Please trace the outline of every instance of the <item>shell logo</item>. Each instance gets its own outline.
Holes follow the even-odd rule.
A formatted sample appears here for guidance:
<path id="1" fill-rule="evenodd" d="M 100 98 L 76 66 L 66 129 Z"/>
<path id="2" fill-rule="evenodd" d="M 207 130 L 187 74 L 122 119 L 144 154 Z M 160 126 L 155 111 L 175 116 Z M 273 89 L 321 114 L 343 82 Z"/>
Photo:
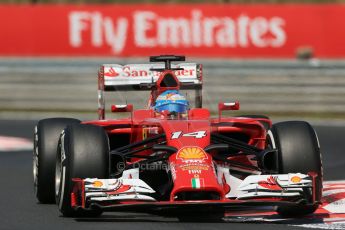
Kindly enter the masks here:
<path id="1" fill-rule="evenodd" d="M 95 187 L 99 187 L 98 188 L 103 186 L 103 183 L 100 181 L 94 181 L 92 185 Z"/>
<path id="2" fill-rule="evenodd" d="M 303 179 L 298 176 L 294 176 L 290 179 L 292 183 L 300 183 L 302 180 Z"/>
<path id="3" fill-rule="evenodd" d="M 198 147 L 185 147 L 179 151 L 177 155 L 177 159 L 188 160 L 203 160 L 208 158 L 206 153 L 200 148 Z"/>

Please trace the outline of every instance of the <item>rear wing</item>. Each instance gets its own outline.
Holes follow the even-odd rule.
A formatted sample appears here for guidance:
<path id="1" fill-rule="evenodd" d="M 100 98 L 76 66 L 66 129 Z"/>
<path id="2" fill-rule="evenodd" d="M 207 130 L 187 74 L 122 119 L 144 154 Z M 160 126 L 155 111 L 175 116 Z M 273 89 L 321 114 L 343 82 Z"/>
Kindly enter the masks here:
<path id="1" fill-rule="evenodd" d="M 99 84 L 100 90 L 108 91 L 137 90 L 151 90 L 155 84 L 159 77 L 161 72 L 156 69 L 164 69 L 164 64 L 130 64 L 126 65 L 110 64 L 105 64 L 101 66 L 99 73 Z M 202 65 L 193 63 L 181 63 L 179 64 L 172 64 L 171 67 L 173 68 L 177 68 L 180 70 L 175 70 L 174 72 L 180 83 L 181 89 L 202 89 Z"/>
<path id="2" fill-rule="evenodd" d="M 160 76 L 161 72 L 160 70 L 164 70 L 166 66 L 160 63 L 150 64 L 130 64 L 126 65 L 110 64 L 105 64 L 101 65 L 98 75 L 98 109 L 99 119 L 101 120 L 105 119 L 105 102 L 104 91 L 114 91 L 147 90 L 153 90 Z M 202 65 L 194 63 L 180 63 L 178 64 L 171 64 L 171 67 L 180 84 L 180 89 L 195 90 L 195 107 L 200 108 L 202 107 Z"/>

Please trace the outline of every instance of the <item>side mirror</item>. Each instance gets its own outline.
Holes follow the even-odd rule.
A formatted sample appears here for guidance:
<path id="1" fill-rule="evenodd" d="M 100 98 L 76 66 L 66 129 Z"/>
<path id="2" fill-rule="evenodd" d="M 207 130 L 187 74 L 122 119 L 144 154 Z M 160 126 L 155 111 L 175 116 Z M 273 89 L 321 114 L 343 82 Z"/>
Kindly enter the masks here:
<path id="1" fill-rule="evenodd" d="M 123 105 L 112 105 L 111 107 L 111 111 L 114 112 L 132 112 L 133 110 L 133 104 L 127 104 Z"/>
<path id="2" fill-rule="evenodd" d="M 240 105 L 239 101 L 234 101 L 236 102 L 219 102 L 218 107 L 218 108 L 220 111 L 227 110 L 239 110 L 240 106 Z"/>
<path id="3" fill-rule="evenodd" d="M 240 105 L 239 101 L 234 101 L 236 102 L 219 102 L 218 104 L 219 120 L 221 119 L 222 111 L 229 110 L 238 110 L 240 109 Z"/>

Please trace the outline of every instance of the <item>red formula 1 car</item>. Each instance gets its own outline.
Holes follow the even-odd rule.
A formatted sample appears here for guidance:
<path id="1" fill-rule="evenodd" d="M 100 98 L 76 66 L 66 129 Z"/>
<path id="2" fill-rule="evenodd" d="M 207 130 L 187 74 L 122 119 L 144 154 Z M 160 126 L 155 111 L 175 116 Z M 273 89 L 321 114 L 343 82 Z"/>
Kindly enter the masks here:
<path id="1" fill-rule="evenodd" d="M 63 118 L 55 118 L 40 120 L 35 129 L 34 156 L 34 181 L 36 196 L 41 203 L 52 203 L 56 201 L 62 214 L 66 216 L 100 215 L 104 211 L 146 212 L 162 215 L 173 215 L 181 219 L 195 217 L 204 219 L 223 216 L 225 212 L 273 208 L 282 216 L 305 215 L 314 212 L 320 203 L 322 190 L 322 167 L 318 140 L 314 129 L 305 121 L 290 121 L 273 124 L 266 116 L 256 115 L 246 115 L 234 117 L 221 116 L 223 110 L 239 110 L 239 102 L 222 102 L 218 104 L 219 115 L 211 118 L 209 109 L 202 108 L 202 66 L 194 63 L 170 64 L 174 61 L 184 61 L 185 57 L 165 55 L 150 57 L 151 64 L 109 65 L 101 65 L 98 78 L 99 120 L 81 122 L 75 119 Z M 104 91 L 151 90 L 147 109 L 134 110 L 131 104 L 111 106 L 112 113 L 128 112 L 130 117 L 123 119 L 105 119 L 105 108 Z M 195 90 L 195 108 L 189 108 L 185 111 L 171 111 L 169 102 L 185 105 L 182 96 L 176 94 L 181 89 Z"/>

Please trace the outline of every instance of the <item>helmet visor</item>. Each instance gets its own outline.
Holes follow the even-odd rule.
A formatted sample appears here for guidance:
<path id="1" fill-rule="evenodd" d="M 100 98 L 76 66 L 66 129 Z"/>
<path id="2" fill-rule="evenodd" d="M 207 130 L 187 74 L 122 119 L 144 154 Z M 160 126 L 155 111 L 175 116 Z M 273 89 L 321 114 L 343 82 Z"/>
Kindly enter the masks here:
<path id="1" fill-rule="evenodd" d="M 156 111 L 161 112 L 165 110 L 167 110 L 171 112 L 184 113 L 188 110 L 188 105 L 177 103 L 166 103 L 168 104 L 164 104 L 156 106 L 155 107 Z"/>

